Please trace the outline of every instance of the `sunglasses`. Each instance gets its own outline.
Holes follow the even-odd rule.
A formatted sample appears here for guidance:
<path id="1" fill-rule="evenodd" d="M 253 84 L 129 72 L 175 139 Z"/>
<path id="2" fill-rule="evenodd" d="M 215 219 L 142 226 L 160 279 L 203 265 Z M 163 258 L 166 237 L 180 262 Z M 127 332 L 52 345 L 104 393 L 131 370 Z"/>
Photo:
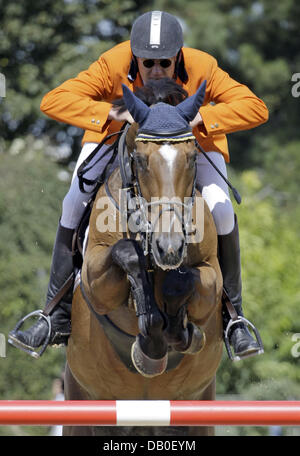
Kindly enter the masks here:
<path id="1" fill-rule="evenodd" d="M 159 65 L 163 68 L 167 68 L 171 66 L 172 62 L 171 60 L 167 59 L 163 59 L 158 61 Z M 156 62 L 152 59 L 147 59 L 142 62 L 144 66 L 145 67 L 149 69 L 153 67 L 154 66 Z"/>

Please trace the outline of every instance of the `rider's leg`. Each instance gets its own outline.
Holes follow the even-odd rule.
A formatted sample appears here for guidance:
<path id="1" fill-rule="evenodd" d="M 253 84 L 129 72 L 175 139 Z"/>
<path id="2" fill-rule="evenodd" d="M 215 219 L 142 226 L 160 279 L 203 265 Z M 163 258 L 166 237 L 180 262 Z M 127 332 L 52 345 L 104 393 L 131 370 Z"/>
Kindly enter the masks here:
<path id="1" fill-rule="evenodd" d="M 242 302 L 242 292 L 241 269 L 239 235 L 237 221 L 230 198 L 227 184 L 224 181 L 203 155 L 199 154 L 197 158 L 197 185 L 200 189 L 203 197 L 206 201 L 214 218 L 218 236 L 219 262 L 223 277 L 223 284 L 229 298 L 239 316 L 243 317 Z M 229 339 L 236 356 L 244 357 L 259 351 L 259 346 L 243 322 L 233 325 L 229 334 Z M 224 175 L 227 176 L 225 160 L 221 154 L 217 152 L 208 152 L 209 156 Z M 224 312 L 224 331 L 229 321 L 229 319 Z"/>
<path id="2" fill-rule="evenodd" d="M 63 201 L 61 221 L 62 225 L 70 229 L 76 229 L 81 219 L 86 207 L 87 202 L 88 202 L 93 192 L 93 186 L 84 185 L 85 193 L 81 192 L 79 186 L 79 180 L 77 176 L 77 171 L 79 167 L 83 162 L 93 151 L 98 144 L 96 143 L 86 143 L 83 147 L 75 167 L 70 188 Z M 102 173 L 111 157 L 114 152 L 110 151 L 106 152 L 109 146 L 104 145 L 93 158 L 89 164 L 88 163 L 89 170 L 84 177 L 90 180 L 94 180 Z"/>
<path id="3" fill-rule="evenodd" d="M 50 277 L 46 299 L 46 305 L 51 301 L 73 272 L 72 242 L 74 230 L 66 228 L 59 223 L 56 235 L 52 258 Z M 66 342 L 71 330 L 70 317 L 72 297 L 72 290 L 70 289 L 50 315 L 52 331 L 50 338 L 50 344 L 61 344 Z M 33 350 L 43 344 L 47 337 L 48 333 L 48 324 L 45 318 L 40 317 L 37 322 L 28 329 L 24 331 L 20 330 L 14 330 L 9 333 L 9 342 L 16 346 L 30 350 Z"/>
<path id="4" fill-rule="evenodd" d="M 86 193 L 80 192 L 76 170 L 80 165 L 94 149 L 98 145 L 95 143 L 87 143 L 84 146 L 79 157 L 73 176 L 71 185 L 69 190 L 63 201 L 62 214 L 58 228 L 54 247 L 53 251 L 50 278 L 46 301 L 46 305 L 54 298 L 58 291 L 73 272 L 72 242 L 74 231 L 78 225 L 84 212 L 87 203 L 92 193 L 93 188 L 85 187 Z M 50 341 L 51 344 L 55 344 L 66 343 L 71 330 L 70 315 L 71 317 L 72 288 L 69 290 L 50 314 L 52 330 Z M 25 331 L 10 331 L 9 340 L 13 345 L 29 349 L 33 349 L 43 344 L 46 339 L 48 332 L 48 323 L 44 318 L 40 318 L 35 324 Z M 103 146 L 93 159 L 89 166 L 91 166 L 99 157 L 104 156 L 99 162 L 95 164 L 85 177 L 92 180 L 100 175 L 111 156 L 111 153 L 105 154 L 107 146 Z"/>

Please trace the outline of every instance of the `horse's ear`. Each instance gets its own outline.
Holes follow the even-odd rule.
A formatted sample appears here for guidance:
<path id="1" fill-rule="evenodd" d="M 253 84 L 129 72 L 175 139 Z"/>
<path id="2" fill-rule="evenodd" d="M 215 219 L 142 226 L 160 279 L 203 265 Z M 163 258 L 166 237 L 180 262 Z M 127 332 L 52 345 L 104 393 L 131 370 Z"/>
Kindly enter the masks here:
<path id="1" fill-rule="evenodd" d="M 123 98 L 126 107 L 133 118 L 138 124 L 141 124 L 145 120 L 149 113 L 150 109 L 144 102 L 134 95 L 132 91 L 126 86 L 122 83 L 123 93 Z"/>
<path id="2" fill-rule="evenodd" d="M 180 115 L 186 120 L 190 122 L 191 121 L 195 118 L 199 109 L 203 103 L 205 95 L 206 85 L 206 80 L 204 80 L 200 86 L 195 94 L 189 97 L 176 106 L 176 108 Z"/>

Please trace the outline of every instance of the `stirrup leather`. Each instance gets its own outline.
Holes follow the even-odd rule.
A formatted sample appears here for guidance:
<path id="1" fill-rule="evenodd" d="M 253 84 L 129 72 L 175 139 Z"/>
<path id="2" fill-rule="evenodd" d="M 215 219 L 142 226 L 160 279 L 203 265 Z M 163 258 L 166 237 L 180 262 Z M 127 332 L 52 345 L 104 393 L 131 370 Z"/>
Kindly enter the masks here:
<path id="1" fill-rule="evenodd" d="M 49 315 L 45 315 L 42 310 L 37 310 L 28 314 L 19 321 L 12 332 L 13 333 L 17 332 L 22 327 L 26 320 L 34 316 L 38 316 L 44 318 L 48 325 L 48 333 L 45 341 L 39 351 L 35 350 L 34 348 L 24 344 L 13 336 L 11 335 L 8 336 L 8 342 L 12 345 L 22 350 L 27 353 L 31 356 L 36 359 L 40 358 L 46 349 L 49 344 L 52 330 L 52 325 L 51 320 Z"/>
<path id="2" fill-rule="evenodd" d="M 244 317 L 238 315 L 235 319 L 231 318 L 224 332 L 224 339 L 225 345 L 229 358 L 233 361 L 238 361 L 258 354 L 263 354 L 264 350 L 262 340 L 258 331 L 256 327 L 248 320 Z M 259 347 L 258 349 L 244 356 L 239 356 L 234 354 L 230 346 L 229 337 L 229 332 L 232 327 L 237 324 L 242 322 L 247 326 L 248 326 L 253 330 L 257 343 Z"/>

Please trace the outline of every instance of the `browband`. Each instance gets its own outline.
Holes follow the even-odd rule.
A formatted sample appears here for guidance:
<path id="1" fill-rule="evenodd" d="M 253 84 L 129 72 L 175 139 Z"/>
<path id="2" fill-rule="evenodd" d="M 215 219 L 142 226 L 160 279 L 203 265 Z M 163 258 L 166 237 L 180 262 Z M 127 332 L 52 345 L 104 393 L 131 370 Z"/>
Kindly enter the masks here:
<path id="1" fill-rule="evenodd" d="M 145 142 L 161 142 L 165 141 L 170 142 L 179 142 L 184 141 L 195 140 L 196 139 L 192 132 L 188 132 L 178 135 L 171 136 L 166 135 L 162 136 L 161 134 L 157 135 L 155 134 L 151 135 L 151 134 L 140 133 L 136 136 L 135 140 L 136 142 L 140 141 Z"/>

